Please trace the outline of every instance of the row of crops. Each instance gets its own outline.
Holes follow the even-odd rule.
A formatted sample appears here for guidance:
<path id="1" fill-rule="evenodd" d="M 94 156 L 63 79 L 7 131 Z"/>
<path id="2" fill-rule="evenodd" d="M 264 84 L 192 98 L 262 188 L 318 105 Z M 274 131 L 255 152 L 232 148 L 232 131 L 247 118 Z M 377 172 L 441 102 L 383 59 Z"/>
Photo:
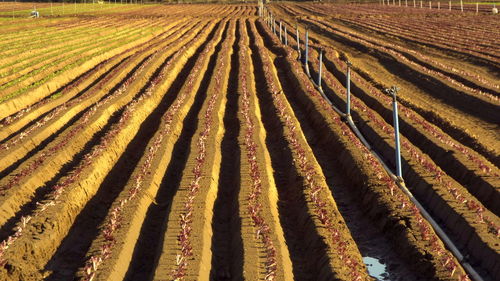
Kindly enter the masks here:
<path id="1" fill-rule="evenodd" d="M 490 49 L 496 45 L 488 41 L 480 51 L 488 56 L 460 60 L 466 51 L 456 39 L 440 37 L 444 45 L 430 45 L 422 52 L 426 34 L 410 37 L 396 29 L 387 35 L 382 25 L 370 25 L 371 15 L 379 6 L 365 6 L 358 12 L 367 22 L 352 20 L 352 12 L 334 4 L 282 3 L 266 6 L 275 16 L 274 30 L 267 17 L 260 17 L 256 4 L 138 6 L 126 11 L 111 10 L 83 15 L 2 21 L 0 52 L 0 219 L 0 276 L 8 280 L 369 280 L 386 278 L 412 280 L 471 280 L 466 271 L 410 197 L 399 187 L 372 150 L 392 169 L 395 165 L 391 98 L 383 91 L 398 78 L 403 177 L 408 187 L 465 255 L 468 261 L 485 280 L 494 280 L 500 271 L 499 250 L 498 187 L 499 183 L 497 131 L 492 130 L 498 98 L 495 74 L 479 75 L 496 63 Z M 351 118 L 370 146 L 366 147 L 336 108 L 346 108 L 346 59 L 350 60 Z M 470 21 L 470 40 L 480 40 L 479 28 Z M 306 29 L 308 33 L 307 72 L 304 68 Z M 379 261 L 384 273 L 373 271 L 373 260 Z M 324 16 L 320 13 L 332 10 L 342 16 Z M 448 49 L 440 58 L 433 50 Z M 398 18 L 385 14 L 388 24 Z M 384 38 L 398 35 L 399 42 Z M 321 90 L 316 79 L 321 71 Z"/>

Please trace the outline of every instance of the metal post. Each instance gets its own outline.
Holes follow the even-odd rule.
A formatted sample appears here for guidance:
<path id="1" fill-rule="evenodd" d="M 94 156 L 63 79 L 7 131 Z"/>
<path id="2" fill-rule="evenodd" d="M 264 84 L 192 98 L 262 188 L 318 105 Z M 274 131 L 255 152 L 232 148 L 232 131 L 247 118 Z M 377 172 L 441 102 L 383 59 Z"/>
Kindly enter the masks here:
<path id="1" fill-rule="evenodd" d="M 398 112 L 397 101 L 396 96 L 399 89 L 395 86 L 394 86 L 390 88 L 392 89 L 386 89 L 386 93 L 387 92 L 392 95 L 393 101 L 393 119 L 394 125 L 395 141 L 395 145 L 396 171 L 396 175 L 401 182 L 403 180 L 402 175 L 401 159 L 400 144 L 399 131 Z"/>
<path id="2" fill-rule="evenodd" d="M 298 25 L 297 23 L 296 30 L 296 36 L 297 46 L 298 58 L 300 61 L 301 57 L 300 45 L 300 41 L 299 32 Z"/>
<path id="3" fill-rule="evenodd" d="M 285 46 L 288 46 L 287 32 L 287 28 L 285 24 L 284 29 L 284 34 L 285 38 L 284 36 Z"/>
<path id="4" fill-rule="evenodd" d="M 352 65 L 349 61 L 346 62 L 347 66 L 346 84 L 347 94 L 347 98 L 346 111 L 346 115 L 349 116 L 351 115 L 351 109 L 350 102 L 351 104 L 351 99 L 350 94 L 351 96 L 350 86 L 351 82 L 350 81 L 350 69 Z"/>
<path id="5" fill-rule="evenodd" d="M 478 14 L 479 10 L 478 5 L 478 1 L 476 4 L 476 14 Z"/>
<path id="6" fill-rule="evenodd" d="M 323 54 L 322 56 L 323 51 L 324 50 L 320 49 L 319 58 L 319 64 L 318 79 L 318 83 L 317 81 L 318 86 L 321 90 L 322 87 L 321 85 L 322 71 L 322 58 Z"/>
<path id="7" fill-rule="evenodd" d="M 449 11 L 451 11 L 451 1 L 449 1 Z"/>
<path id="8" fill-rule="evenodd" d="M 308 52 L 309 54 L 308 49 L 308 31 L 306 28 L 305 45 L 305 66 L 307 75 L 310 77 L 310 73 L 308 65 Z"/>
<path id="9" fill-rule="evenodd" d="M 463 6 L 463 0 L 461 0 L 460 3 L 461 8 L 461 12 L 463 12 L 464 11 Z"/>

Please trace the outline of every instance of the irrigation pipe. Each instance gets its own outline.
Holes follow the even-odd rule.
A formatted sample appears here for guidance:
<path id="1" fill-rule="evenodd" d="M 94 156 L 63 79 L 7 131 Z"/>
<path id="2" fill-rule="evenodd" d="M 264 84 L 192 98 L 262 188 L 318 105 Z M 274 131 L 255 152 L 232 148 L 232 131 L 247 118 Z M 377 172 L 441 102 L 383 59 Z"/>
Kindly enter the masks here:
<path id="1" fill-rule="evenodd" d="M 451 252 L 474 281 L 485 281 L 470 264 L 445 232 L 432 217 L 406 186 L 406 185 L 402 177 L 398 177 L 394 173 L 369 143 L 354 123 L 350 114 L 346 114 L 336 106 L 333 103 L 325 94 L 320 84 L 320 78 L 318 78 L 318 83 L 316 83 L 309 73 L 309 68 L 307 64 L 304 64 L 300 58 L 300 49 L 298 43 L 297 46 L 297 50 L 299 55 L 299 59 L 307 75 L 315 87 L 321 95 L 328 103 L 347 123 L 356 136 L 362 143 L 378 161 L 402 191 L 408 196 L 410 200 L 419 210 L 422 215 L 431 225 L 434 230 Z M 306 39 L 305 62 L 308 63 L 308 32 L 306 28 Z M 297 38 L 298 36 L 298 26 L 297 24 Z"/>
<path id="2" fill-rule="evenodd" d="M 362 143 L 379 162 L 390 176 L 405 194 L 409 197 L 410 201 L 414 203 L 419 210 L 422 216 L 430 223 L 434 230 L 441 239 L 473 280 L 478 281 L 482 281 L 484 280 L 470 264 L 465 259 L 463 255 L 445 232 L 415 197 L 407 187 L 402 177 L 398 177 L 394 173 L 382 159 L 369 143 L 354 123 L 350 114 L 348 115 L 344 113 L 337 107 L 333 103 L 325 94 L 321 86 L 320 86 L 309 76 L 310 79 L 315 87 L 335 111 L 344 118 L 351 129 Z"/>

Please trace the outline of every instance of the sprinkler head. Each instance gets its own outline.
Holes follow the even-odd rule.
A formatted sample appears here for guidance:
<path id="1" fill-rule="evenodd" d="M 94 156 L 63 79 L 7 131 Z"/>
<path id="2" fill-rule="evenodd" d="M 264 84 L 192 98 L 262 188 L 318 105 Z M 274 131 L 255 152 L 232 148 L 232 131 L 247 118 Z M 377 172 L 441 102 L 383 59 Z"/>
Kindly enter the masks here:
<path id="1" fill-rule="evenodd" d="M 396 86 L 392 86 L 391 88 L 387 88 L 384 90 L 385 92 L 393 97 L 393 101 L 395 102 L 396 100 L 396 96 L 397 92 L 401 89 L 400 88 Z"/>

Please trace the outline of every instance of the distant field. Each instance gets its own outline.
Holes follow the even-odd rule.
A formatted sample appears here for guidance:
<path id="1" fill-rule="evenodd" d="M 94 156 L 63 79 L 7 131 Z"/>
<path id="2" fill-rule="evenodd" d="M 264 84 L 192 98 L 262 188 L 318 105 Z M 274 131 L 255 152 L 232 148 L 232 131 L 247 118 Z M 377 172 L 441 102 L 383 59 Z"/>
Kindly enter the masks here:
<path id="1" fill-rule="evenodd" d="M 5 4 L 0 5 L 0 16 L 12 17 L 13 16 L 18 18 L 29 17 L 31 12 L 35 10 L 39 12 L 41 17 L 77 15 L 86 15 L 107 14 L 125 12 L 144 8 L 144 5 L 136 4 L 122 4 L 118 1 L 117 3 L 111 2 L 107 2 L 104 4 L 92 4 L 91 2 L 86 4 L 80 3 L 65 3 L 64 5 L 60 3 L 21 3 L 5 2 Z M 146 6 L 153 6 L 156 4 L 149 4 Z"/>

